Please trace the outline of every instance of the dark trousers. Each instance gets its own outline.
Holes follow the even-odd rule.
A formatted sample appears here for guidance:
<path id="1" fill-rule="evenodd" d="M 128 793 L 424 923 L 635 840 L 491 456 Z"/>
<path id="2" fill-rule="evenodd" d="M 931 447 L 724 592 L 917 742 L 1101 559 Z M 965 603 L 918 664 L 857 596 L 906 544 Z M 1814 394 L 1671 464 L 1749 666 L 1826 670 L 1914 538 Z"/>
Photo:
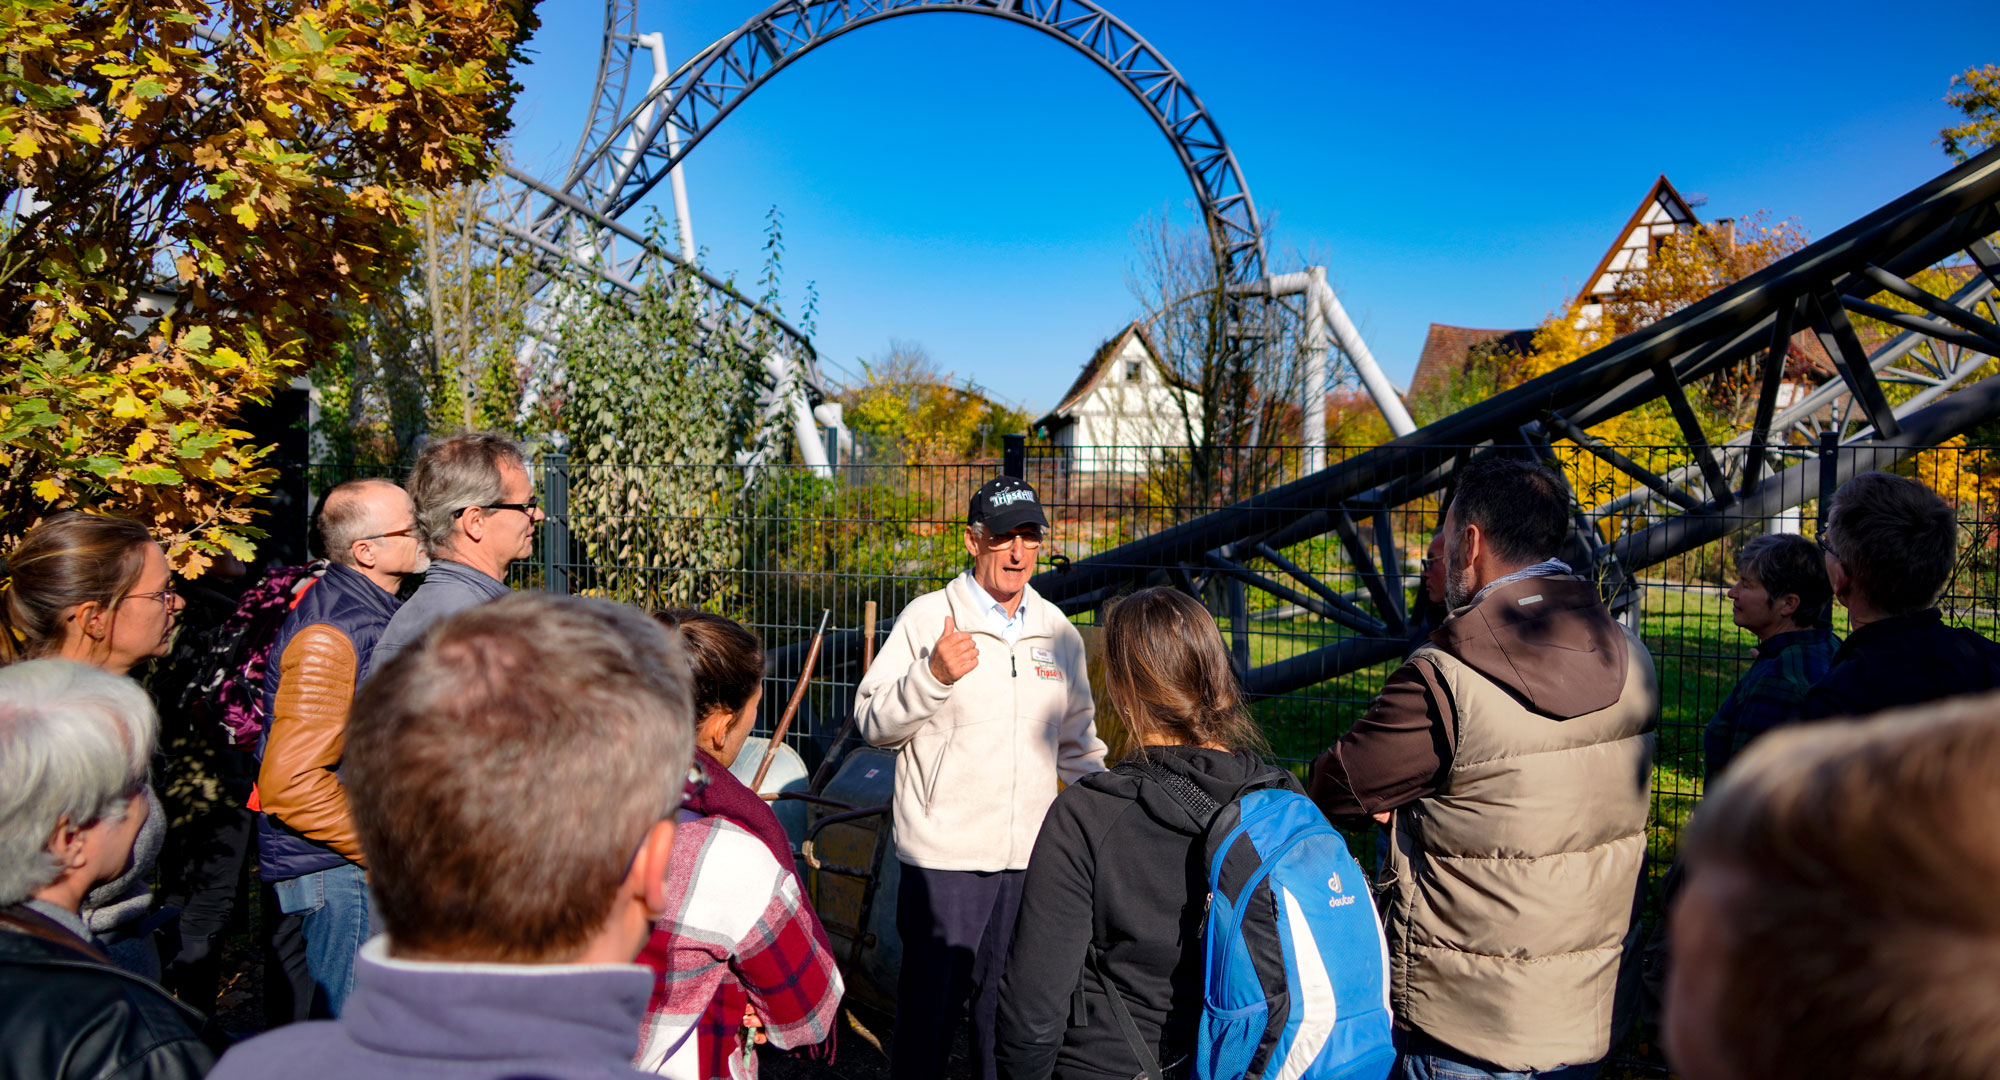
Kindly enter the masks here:
<path id="1" fill-rule="evenodd" d="M 219 986 L 222 942 L 232 925 L 241 923 L 248 881 L 248 854 L 253 841 L 254 815 L 240 806 L 224 803 L 169 831 L 161 860 L 161 905 L 180 908 L 178 934 L 170 952 L 163 951 L 163 983 L 181 1000 L 206 1013 L 214 1013 Z"/>
<path id="2" fill-rule="evenodd" d="M 891 1067 L 891 1080 L 930 1080 L 943 1075 L 961 1012 L 970 1001 L 970 1048 L 981 1080 L 995 1080 L 995 1021 L 1001 977 L 1021 899 L 1024 871 L 975 872 L 934 870 L 903 864 L 897 904 L 898 930 L 903 949 Z"/>

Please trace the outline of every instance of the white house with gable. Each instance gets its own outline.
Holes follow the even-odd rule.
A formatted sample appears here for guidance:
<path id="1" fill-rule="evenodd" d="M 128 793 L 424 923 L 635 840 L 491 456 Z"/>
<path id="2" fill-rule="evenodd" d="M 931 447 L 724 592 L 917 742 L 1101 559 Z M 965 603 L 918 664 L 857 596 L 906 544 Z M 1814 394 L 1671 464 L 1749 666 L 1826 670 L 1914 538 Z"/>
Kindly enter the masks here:
<path id="1" fill-rule="evenodd" d="M 1164 448 L 1189 445 L 1190 423 L 1199 435 L 1200 398 L 1197 391 L 1162 364 L 1140 321 L 1135 321 L 1100 345 L 1058 405 L 1034 423 L 1060 450 L 1070 473 L 1137 473 Z"/>

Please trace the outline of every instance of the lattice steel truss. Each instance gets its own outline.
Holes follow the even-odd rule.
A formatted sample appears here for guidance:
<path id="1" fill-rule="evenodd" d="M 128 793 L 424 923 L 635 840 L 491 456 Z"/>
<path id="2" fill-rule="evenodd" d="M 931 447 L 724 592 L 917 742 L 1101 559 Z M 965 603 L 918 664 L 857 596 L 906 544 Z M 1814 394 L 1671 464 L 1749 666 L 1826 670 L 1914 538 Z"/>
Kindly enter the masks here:
<path id="1" fill-rule="evenodd" d="M 1985 365 L 2000 352 L 2000 259 L 1992 239 L 2000 228 L 2000 148 L 1995 148 L 1737 284 L 1544 376 L 1313 475 L 1036 577 L 1036 590 L 1075 614 L 1140 583 L 1173 584 L 1195 591 L 1217 581 L 1229 595 L 1237 658 L 1252 693 L 1280 694 L 1394 657 L 1407 647 L 1403 560 L 1391 514 L 1448 489 L 1455 468 L 1482 453 L 1550 458 L 1558 441 L 1571 441 L 1629 478 L 1633 489 L 1599 514 L 1643 510 L 1651 523 L 1606 544 L 1590 519 L 1580 515 L 1576 547 L 1614 594 L 1625 576 L 1721 537 L 1729 528 L 1815 499 L 1854 472 L 1883 467 L 2000 414 L 2000 383 Z M 1244 589 L 1255 589 L 1321 617 L 1351 633 L 1324 648 L 1253 666 L 1244 630 Z M 1690 466 L 1661 477 L 1584 433 L 1587 428 L 1660 399 L 1666 401 L 1694 460 Z M 1710 444 L 1688 399 L 1688 385 L 1745 361 L 1756 365 L 1758 395 L 1751 427 L 1719 445 Z M 1840 375 L 1780 413 L 1778 405 L 1794 332 L 1811 330 Z M 1284 555 L 1287 548 L 1323 536 L 1336 537 L 1364 588 L 1358 596 L 1331 588 Z M 1909 278 L 1962 252 L 1978 273 L 1948 300 L 1918 289 Z M 1849 313 L 1880 319 L 1904 331 L 1870 355 L 1862 347 Z M 1912 315 L 1870 299 L 1885 291 L 1921 309 Z M 1892 407 L 1884 383 L 1917 386 L 1916 394 Z M 1842 450 L 1828 459 L 1815 451 L 1829 443 Z M 1821 460 L 1838 463 L 1823 477 Z"/>

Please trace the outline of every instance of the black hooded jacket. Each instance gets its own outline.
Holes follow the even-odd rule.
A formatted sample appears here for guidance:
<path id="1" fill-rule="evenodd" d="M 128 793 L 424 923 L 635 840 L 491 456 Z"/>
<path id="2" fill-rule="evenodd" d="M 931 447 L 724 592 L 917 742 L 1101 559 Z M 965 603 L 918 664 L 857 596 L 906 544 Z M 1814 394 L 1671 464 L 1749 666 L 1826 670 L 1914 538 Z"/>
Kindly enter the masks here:
<path id="1" fill-rule="evenodd" d="M 1084 972 L 1087 947 L 1095 946 L 1104 975 L 1116 984 L 1141 1033 L 1164 1066 L 1192 1055 L 1202 1006 L 1203 956 L 1200 943 L 1208 889 L 1201 827 L 1190 812 L 1141 766 L 1129 761 L 1110 771 L 1086 777 L 1060 794 L 1044 821 L 1030 860 L 1018 920 L 1001 986 L 996 1054 L 1000 1075 L 1015 1080 L 1051 1077 L 1134 1077 L 1142 1069 L 1110 1011 L 1102 986 Z M 1183 775 L 1221 805 L 1249 789 L 1269 786 L 1301 791 L 1295 778 L 1248 752 L 1231 753 L 1190 747 L 1157 747 L 1150 750 L 1153 768 Z"/>

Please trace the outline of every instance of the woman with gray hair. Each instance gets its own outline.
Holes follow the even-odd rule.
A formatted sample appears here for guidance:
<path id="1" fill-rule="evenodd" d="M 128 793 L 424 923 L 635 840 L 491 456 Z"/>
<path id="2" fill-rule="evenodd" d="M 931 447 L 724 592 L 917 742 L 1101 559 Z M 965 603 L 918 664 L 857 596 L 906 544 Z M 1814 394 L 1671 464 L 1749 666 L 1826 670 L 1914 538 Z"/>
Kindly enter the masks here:
<path id="1" fill-rule="evenodd" d="M 45 1077 L 200 1077 L 213 1065 L 214 1054 L 196 1033 L 203 1018 L 153 982 L 118 968 L 97 946 L 80 912 L 90 890 L 124 875 L 133 862 L 133 844 L 148 815 L 145 778 L 158 731 L 154 708 L 144 692 L 130 680 L 72 660 L 42 659 L 0 668 L 0 1074 Z"/>

